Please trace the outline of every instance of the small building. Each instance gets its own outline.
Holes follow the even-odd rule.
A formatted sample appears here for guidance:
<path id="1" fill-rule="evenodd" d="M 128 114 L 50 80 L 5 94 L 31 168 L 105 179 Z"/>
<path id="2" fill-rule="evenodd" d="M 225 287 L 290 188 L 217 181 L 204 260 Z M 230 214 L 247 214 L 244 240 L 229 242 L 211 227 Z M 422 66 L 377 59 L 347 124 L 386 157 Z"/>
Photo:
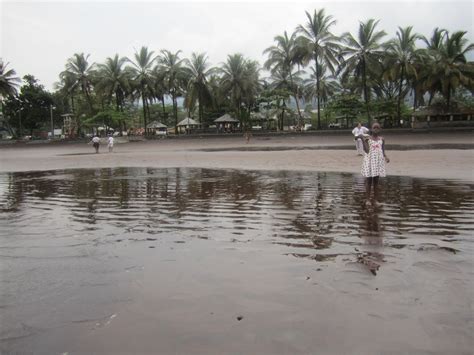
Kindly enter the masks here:
<path id="1" fill-rule="evenodd" d="M 179 133 L 183 133 L 183 132 L 187 134 L 192 133 L 192 131 L 198 127 L 199 127 L 199 123 L 193 119 L 188 117 L 178 123 L 178 129 Z"/>
<path id="2" fill-rule="evenodd" d="M 234 132 L 239 125 L 240 121 L 227 114 L 227 113 L 222 116 L 214 120 L 214 122 L 216 125 L 218 133 L 227 132 Z"/>
<path id="3" fill-rule="evenodd" d="M 147 125 L 147 133 L 151 135 L 164 136 L 168 135 L 167 134 L 167 126 L 157 121 L 153 121 Z"/>

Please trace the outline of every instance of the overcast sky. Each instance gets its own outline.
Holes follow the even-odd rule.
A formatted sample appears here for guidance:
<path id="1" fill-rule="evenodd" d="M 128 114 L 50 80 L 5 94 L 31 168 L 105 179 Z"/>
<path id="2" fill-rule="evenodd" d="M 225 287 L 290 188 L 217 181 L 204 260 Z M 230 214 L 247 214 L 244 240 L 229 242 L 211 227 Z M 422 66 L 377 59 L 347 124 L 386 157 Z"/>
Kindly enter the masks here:
<path id="1" fill-rule="evenodd" d="M 305 12 L 323 8 L 338 21 L 332 30 L 335 35 L 347 31 L 356 32 L 359 22 L 371 18 L 380 19 L 379 27 L 388 33 L 387 38 L 394 36 L 398 26 L 412 25 L 417 33 L 429 36 L 435 27 L 442 27 L 451 31 L 460 30 L 468 31 L 467 38 L 473 43 L 473 1 L 372 1 L 368 2 L 344 1 L 320 2 L 252 2 L 248 1 L 238 2 L 222 1 L 206 2 L 190 1 L 172 2 L 150 1 L 146 2 L 108 1 L 101 2 L 81 1 L 58 1 L 52 2 L 0 0 L 0 57 L 21 76 L 29 74 L 36 76 L 47 89 L 52 89 L 68 58 L 74 54 L 82 52 L 89 54 L 91 62 L 101 62 L 117 53 L 122 56 L 132 57 L 135 50 L 144 45 L 158 53 L 162 48 L 173 51 L 182 50 L 184 58 L 194 52 L 207 52 L 211 64 L 218 65 L 226 60 L 227 55 L 239 52 L 263 63 L 262 51 L 273 44 L 273 37 L 286 31 L 292 32 L 297 25 L 306 23 Z"/>

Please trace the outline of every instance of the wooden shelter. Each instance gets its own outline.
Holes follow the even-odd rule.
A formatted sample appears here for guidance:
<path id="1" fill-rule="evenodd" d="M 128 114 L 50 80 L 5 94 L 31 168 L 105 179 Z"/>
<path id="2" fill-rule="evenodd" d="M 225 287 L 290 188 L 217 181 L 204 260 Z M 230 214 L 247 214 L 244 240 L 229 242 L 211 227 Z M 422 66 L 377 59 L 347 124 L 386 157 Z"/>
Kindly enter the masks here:
<path id="1" fill-rule="evenodd" d="M 226 113 L 222 116 L 214 120 L 216 124 L 217 130 L 219 132 L 234 132 L 235 128 L 239 126 L 240 121 L 236 119 Z"/>
<path id="2" fill-rule="evenodd" d="M 157 121 L 153 121 L 147 125 L 147 132 L 152 135 L 163 135 L 163 136 L 167 135 L 167 126 Z"/>
<path id="3" fill-rule="evenodd" d="M 193 129 L 194 129 L 199 126 L 199 123 L 193 119 L 188 117 L 178 123 L 178 129 L 180 133 L 184 131 L 187 134 L 191 133 Z"/>

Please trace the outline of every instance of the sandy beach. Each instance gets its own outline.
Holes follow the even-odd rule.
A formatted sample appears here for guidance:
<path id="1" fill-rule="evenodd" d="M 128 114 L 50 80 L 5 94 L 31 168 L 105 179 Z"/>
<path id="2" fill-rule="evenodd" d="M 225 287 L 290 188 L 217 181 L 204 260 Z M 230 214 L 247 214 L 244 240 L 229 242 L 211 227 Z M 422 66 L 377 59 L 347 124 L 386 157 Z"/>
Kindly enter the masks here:
<path id="1" fill-rule="evenodd" d="M 242 137 L 177 139 L 167 139 L 142 142 L 121 143 L 119 138 L 112 154 L 108 154 L 106 144 L 102 144 L 100 155 L 93 154 L 93 147 L 84 143 L 78 144 L 46 145 L 33 144 L 0 148 L 0 168 L 1 172 L 107 167 L 191 167 L 260 170 L 326 171 L 360 173 L 361 157 L 357 156 L 351 137 L 340 135 L 322 136 L 253 137 L 248 145 Z M 391 160 L 388 169 L 388 175 L 454 179 L 474 182 L 474 150 L 465 148 L 474 144 L 474 135 L 470 132 L 452 133 L 404 134 L 386 135 L 387 153 Z M 426 149 L 430 146 L 435 148 L 454 147 L 458 149 Z M 397 150 L 390 150 L 390 145 L 394 145 Z"/>
<path id="2" fill-rule="evenodd" d="M 380 204 L 369 209 L 364 203 L 364 186 L 360 174 L 361 157 L 357 155 L 350 136 L 254 137 L 247 145 L 242 137 L 203 139 L 166 139 L 157 141 L 117 143 L 110 154 L 103 144 L 98 155 L 88 144 L 35 144 L 0 147 L 0 353 L 84 354 L 471 354 L 474 347 L 473 280 L 474 184 L 472 134 L 410 134 L 386 135 L 391 161 L 381 189 Z"/>

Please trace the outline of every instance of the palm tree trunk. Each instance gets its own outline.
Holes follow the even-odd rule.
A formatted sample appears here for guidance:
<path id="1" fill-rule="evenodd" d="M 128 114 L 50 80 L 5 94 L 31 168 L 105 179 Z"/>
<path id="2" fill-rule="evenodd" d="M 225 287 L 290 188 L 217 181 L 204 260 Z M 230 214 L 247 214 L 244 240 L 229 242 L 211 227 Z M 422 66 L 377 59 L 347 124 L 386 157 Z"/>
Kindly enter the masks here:
<path id="1" fill-rule="evenodd" d="M 176 134 L 180 134 L 178 132 L 178 126 L 177 109 L 177 105 L 176 98 L 173 92 L 172 97 L 173 109 L 173 113 L 175 121 L 175 130 Z"/>
<path id="2" fill-rule="evenodd" d="M 398 96 L 397 107 L 397 111 L 398 125 L 401 119 L 401 102 L 402 88 L 404 77 L 404 67 L 402 67 L 401 75 L 400 79 Z"/>
<path id="3" fill-rule="evenodd" d="M 320 82 L 319 78 L 320 78 L 318 65 L 318 61 L 317 56 L 315 56 L 316 74 L 317 94 L 317 129 L 320 130 L 321 130 L 321 126 L 320 109 Z"/>
<path id="4" fill-rule="evenodd" d="M 448 112 L 450 111 L 451 95 L 451 86 L 449 83 L 448 87 L 446 99 L 447 101 L 447 108 Z"/>
<path id="5" fill-rule="evenodd" d="M 298 113 L 299 117 L 299 124 L 300 126 L 303 121 L 303 118 L 300 111 L 298 95 L 298 86 L 296 86 L 296 91 L 295 89 L 294 95 L 296 103 Z M 290 73 L 289 71 L 290 78 L 290 82 L 292 87 L 294 87 L 293 76 L 292 78 L 291 69 L 290 67 Z"/>
<path id="6" fill-rule="evenodd" d="M 150 103 L 151 99 L 147 99 L 146 101 L 147 111 L 147 117 L 150 121 L 151 120 L 150 105 Z"/>
<path id="7" fill-rule="evenodd" d="M 203 93 L 199 92 L 199 122 L 202 129 L 203 108 L 202 105 L 202 94 Z"/>
<path id="8" fill-rule="evenodd" d="M 283 132 L 284 128 L 284 123 L 285 109 L 285 105 L 283 105 L 282 114 L 281 129 Z"/>
<path id="9" fill-rule="evenodd" d="M 164 95 L 162 95 L 160 99 L 162 103 L 162 106 L 163 118 L 165 118 L 166 114 L 164 99 Z"/>
<path id="10" fill-rule="evenodd" d="M 142 89 L 142 98 L 143 112 L 144 122 L 145 132 L 145 136 L 146 134 L 147 119 L 146 114 L 146 101 L 143 87 Z"/>
<path id="11" fill-rule="evenodd" d="M 369 98 L 367 86 L 366 71 L 365 59 L 363 62 L 362 68 L 363 74 L 362 72 L 363 79 L 363 83 L 364 97 L 366 105 L 366 109 L 368 118 L 368 124 L 370 127 L 371 123 L 371 119 L 369 105 Z"/>
<path id="12" fill-rule="evenodd" d="M 76 112 L 75 111 L 74 96 L 75 95 L 71 95 L 71 105 L 72 113 Z"/>
<path id="13" fill-rule="evenodd" d="M 89 105 L 91 114 L 93 113 L 93 106 L 91 98 L 88 90 L 86 86 L 84 84 L 83 86 L 83 93 L 85 94 L 87 101 Z"/>
<path id="14" fill-rule="evenodd" d="M 418 99 L 417 94 L 416 85 L 413 86 L 414 98 L 413 111 L 415 111 L 417 106 L 417 101 Z"/>
<path id="15" fill-rule="evenodd" d="M 120 101 L 118 91 L 118 89 L 115 94 L 116 98 L 115 96 L 116 101 L 115 99 L 116 103 L 116 111 L 119 112 L 120 108 Z"/>

